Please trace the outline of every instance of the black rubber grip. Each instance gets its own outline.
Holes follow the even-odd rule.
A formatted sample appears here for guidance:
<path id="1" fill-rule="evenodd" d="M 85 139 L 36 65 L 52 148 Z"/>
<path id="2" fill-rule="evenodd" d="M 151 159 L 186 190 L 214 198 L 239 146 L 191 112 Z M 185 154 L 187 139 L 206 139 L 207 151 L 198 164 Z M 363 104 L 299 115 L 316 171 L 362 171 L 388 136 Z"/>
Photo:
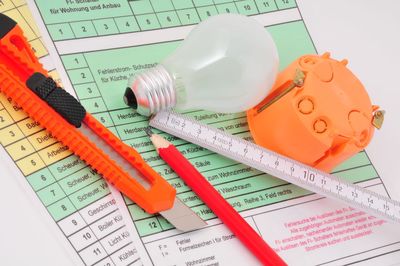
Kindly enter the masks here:
<path id="1" fill-rule="evenodd" d="M 74 97 L 64 90 L 58 87 L 55 81 L 50 78 L 46 78 L 43 74 L 39 73 L 35 73 L 27 80 L 26 84 L 28 88 L 35 92 L 39 97 L 45 101 L 57 112 L 65 119 L 71 124 L 78 128 L 80 127 L 84 118 L 86 114 L 86 110 L 84 108 Z"/>
<path id="2" fill-rule="evenodd" d="M 46 78 L 43 74 L 39 73 L 35 73 L 28 79 L 26 83 L 28 87 L 29 88 L 33 91 L 42 99 L 46 100 L 47 97 L 56 89 L 57 89 L 57 85 L 55 81 L 54 80 L 50 78 Z"/>
<path id="3" fill-rule="evenodd" d="M 0 39 L 4 37 L 6 35 L 16 26 L 16 22 L 14 20 L 3 14 L 0 14 Z"/>

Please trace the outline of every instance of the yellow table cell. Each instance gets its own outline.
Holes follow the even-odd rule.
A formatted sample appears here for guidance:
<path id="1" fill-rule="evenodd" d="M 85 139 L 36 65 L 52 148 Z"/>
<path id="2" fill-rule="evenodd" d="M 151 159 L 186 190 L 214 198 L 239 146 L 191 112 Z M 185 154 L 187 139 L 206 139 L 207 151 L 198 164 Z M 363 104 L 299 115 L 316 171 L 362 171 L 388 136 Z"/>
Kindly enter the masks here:
<path id="1" fill-rule="evenodd" d="M 53 145 L 38 152 L 38 153 L 42 159 L 48 166 L 58 161 L 63 159 L 72 154 L 72 152 L 65 146 L 60 143 L 57 143 Z"/>
<path id="2" fill-rule="evenodd" d="M 0 111 L 0 129 L 4 128 L 10 125 L 14 122 L 11 117 L 5 109 L 4 109 Z"/>
<path id="3" fill-rule="evenodd" d="M 35 121 L 28 117 L 28 118 L 25 119 L 17 123 L 20 128 L 24 133 L 27 136 L 31 135 L 40 131 L 43 130 L 43 129 L 38 122 Z"/>
<path id="4" fill-rule="evenodd" d="M 29 25 L 31 29 L 32 29 L 36 36 L 40 36 L 40 32 L 38 27 L 33 18 L 32 14 L 29 9 L 27 5 L 23 5 L 19 7 L 18 8 L 18 9 L 22 15 L 25 19 L 25 20 Z M 14 2 L 16 2 L 17 1 L 13 1 L 16 6 L 20 6 Z"/>
<path id="5" fill-rule="evenodd" d="M 11 1 L 15 4 L 14 5 L 18 7 L 19 6 L 26 5 L 26 1 L 24 0 L 13 0 Z"/>
<path id="6" fill-rule="evenodd" d="M 2 102 L 5 108 L 13 119 L 15 121 L 20 121 L 27 118 L 28 116 L 23 110 L 14 103 L 12 101 L 10 98 L 1 99 L 0 97 L 0 100 L 2 100 Z"/>
<path id="7" fill-rule="evenodd" d="M 24 138 L 24 134 L 22 132 L 16 124 L 15 124 L 1 130 L 0 131 L 0 143 L 4 146 L 6 146 L 23 138 Z"/>
<path id="8" fill-rule="evenodd" d="M 32 49 L 37 57 L 40 58 L 48 54 L 48 53 L 46 49 L 41 40 L 42 39 L 37 39 L 35 40 L 30 42 Z"/>
<path id="9" fill-rule="evenodd" d="M 43 130 L 29 137 L 28 138 L 30 142 L 36 150 L 40 150 L 45 148 L 52 144 L 53 144 L 58 141 L 53 137 L 52 137 L 50 133 L 45 130 Z"/>
<path id="10" fill-rule="evenodd" d="M 9 10 L 15 8 L 15 7 L 11 1 L 9 0 L 0 0 L 0 13 L 4 13 L 4 12 Z"/>
<path id="11" fill-rule="evenodd" d="M 53 78 L 53 80 L 57 82 L 57 84 L 61 87 L 63 87 L 61 80 L 61 78 L 59 74 L 56 70 L 51 70 L 53 71 L 49 71 L 49 76 Z"/>
<path id="12" fill-rule="evenodd" d="M 39 36 L 37 36 L 29 25 L 22 16 L 18 9 L 14 9 L 12 10 L 11 10 L 4 12 L 4 14 L 15 20 L 22 29 L 24 32 L 25 37 L 30 41 L 37 38 Z"/>
<path id="13" fill-rule="evenodd" d="M 18 166 L 25 176 L 27 176 L 45 167 L 45 165 L 37 153 L 36 153 L 16 162 L 17 166 Z"/>
<path id="14" fill-rule="evenodd" d="M 31 154 L 35 152 L 34 148 L 33 147 L 26 138 L 21 140 L 7 147 L 6 149 L 11 157 L 12 157 L 14 161 L 18 160 Z"/>
<path id="15" fill-rule="evenodd" d="M 7 101 L 7 97 L 4 93 L 0 92 L 0 102 L 1 106 L 3 106 L 4 109 L 4 103 L 8 102 Z"/>

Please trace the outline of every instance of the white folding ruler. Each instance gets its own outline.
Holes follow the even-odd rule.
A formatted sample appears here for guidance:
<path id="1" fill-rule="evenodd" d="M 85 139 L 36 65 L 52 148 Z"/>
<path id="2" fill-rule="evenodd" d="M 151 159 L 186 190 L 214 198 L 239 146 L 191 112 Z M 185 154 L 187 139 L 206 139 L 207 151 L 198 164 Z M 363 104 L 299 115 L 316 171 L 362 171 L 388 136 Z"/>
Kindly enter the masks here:
<path id="1" fill-rule="evenodd" d="M 236 161 L 242 163 L 308 190 L 327 197 L 339 200 L 351 206 L 387 220 L 400 222 L 400 202 L 394 200 L 363 188 L 324 172 L 261 147 L 253 143 L 229 134 L 217 129 L 201 123 L 191 118 L 172 112 L 160 112 L 151 119 L 150 124 L 153 127 L 185 140 L 203 147 Z"/>

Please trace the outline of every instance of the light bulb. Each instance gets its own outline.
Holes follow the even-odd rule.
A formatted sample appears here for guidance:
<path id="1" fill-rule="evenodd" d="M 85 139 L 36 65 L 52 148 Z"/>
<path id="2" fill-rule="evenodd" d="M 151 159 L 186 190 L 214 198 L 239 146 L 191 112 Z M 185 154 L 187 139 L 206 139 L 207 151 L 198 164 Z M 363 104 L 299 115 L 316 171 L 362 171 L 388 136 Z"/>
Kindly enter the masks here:
<path id="1" fill-rule="evenodd" d="M 225 113 L 241 112 L 251 108 L 263 100 L 274 83 L 277 74 L 279 61 L 276 47 L 272 38 L 265 28 L 251 18 L 242 15 L 230 14 L 225 14 L 212 17 L 196 26 L 176 51 L 154 68 L 135 75 L 131 77 L 124 98 L 125 102 L 137 110 L 140 114 L 148 116 L 162 110 L 174 107 L 179 110 L 200 109 Z"/>

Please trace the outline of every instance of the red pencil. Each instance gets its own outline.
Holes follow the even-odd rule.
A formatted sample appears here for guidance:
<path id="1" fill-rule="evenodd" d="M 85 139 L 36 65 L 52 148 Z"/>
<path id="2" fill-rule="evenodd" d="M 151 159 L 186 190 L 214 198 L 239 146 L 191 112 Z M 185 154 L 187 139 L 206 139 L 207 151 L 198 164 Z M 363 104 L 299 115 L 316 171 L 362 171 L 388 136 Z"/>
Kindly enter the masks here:
<path id="1" fill-rule="evenodd" d="M 148 128 L 146 131 L 160 156 L 185 182 L 221 220 L 252 253 L 265 265 L 287 265 L 247 222 L 243 218 L 219 193 L 183 155 L 177 150 L 175 146 L 159 135 L 155 134 Z"/>

